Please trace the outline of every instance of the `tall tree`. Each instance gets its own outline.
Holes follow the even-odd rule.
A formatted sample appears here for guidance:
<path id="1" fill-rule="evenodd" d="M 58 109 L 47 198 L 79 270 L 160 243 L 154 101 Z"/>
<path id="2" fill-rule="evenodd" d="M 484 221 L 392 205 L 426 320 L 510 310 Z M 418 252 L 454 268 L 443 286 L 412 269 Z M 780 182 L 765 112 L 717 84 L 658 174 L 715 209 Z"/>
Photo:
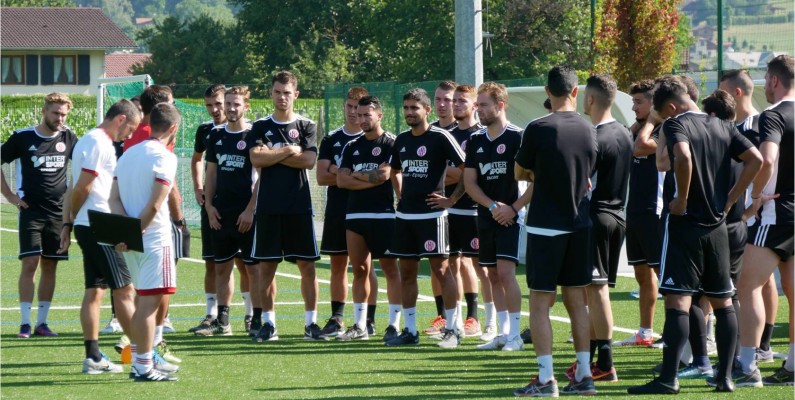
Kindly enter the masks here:
<path id="1" fill-rule="evenodd" d="M 616 80 L 620 90 L 627 90 L 633 81 L 652 78 L 671 72 L 673 68 L 676 31 L 680 19 L 677 5 L 680 0 L 603 0 L 598 20 L 597 30 L 594 41 L 594 70 L 601 72 L 610 72 Z"/>

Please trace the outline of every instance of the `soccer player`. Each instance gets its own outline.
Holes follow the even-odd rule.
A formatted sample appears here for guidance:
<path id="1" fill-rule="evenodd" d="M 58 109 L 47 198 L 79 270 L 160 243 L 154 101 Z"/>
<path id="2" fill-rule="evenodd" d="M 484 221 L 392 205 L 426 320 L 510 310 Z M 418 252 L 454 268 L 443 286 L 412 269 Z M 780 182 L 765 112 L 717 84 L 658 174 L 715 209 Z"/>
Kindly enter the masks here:
<path id="1" fill-rule="evenodd" d="M 596 394 L 591 374 L 588 345 L 590 324 L 586 306 L 586 286 L 592 282 L 592 272 L 589 205 L 587 194 L 590 187 L 589 178 L 596 163 L 597 149 L 595 128 L 576 112 L 577 78 L 575 70 L 567 66 L 556 66 L 549 71 L 546 90 L 551 102 L 553 113 L 530 122 L 524 132 L 521 147 L 516 157 L 515 173 L 517 180 L 530 180 L 533 184 L 533 197 L 527 215 L 527 283 L 530 290 L 530 310 L 533 341 L 540 373 L 526 386 L 515 391 L 516 396 L 558 396 L 558 386 L 553 374 L 552 349 L 552 332 L 548 312 L 555 302 L 557 286 L 562 286 L 563 299 L 570 317 L 577 360 L 577 367 L 574 379 L 563 389 L 564 393 Z"/>
<path id="2" fill-rule="evenodd" d="M 217 320 L 209 326 L 196 330 L 195 334 L 199 336 L 232 335 L 232 329 L 229 323 L 230 306 L 232 298 L 232 279 L 235 259 L 242 258 L 245 263 L 251 265 L 256 263 L 250 257 L 253 238 L 252 228 L 256 199 L 252 194 L 258 177 L 258 172 L 251 164 L 249 154 L 249 143 L 245 140 L 252 126 L 244 119 L 249 107 L 250 94 L 247 86 L 236 86 L 225 91 L 225 112 L 227 119 L 226 124 L 211 129 L 207 147 L 207 165 L 205 185 L 205 206 L 211 230 L 215 269 L 215 278 L 217 298 Z M 241 272 L 246 275 L 245 267 Z"/>
<path id="3" fill-rule="evenodd" d="M 477 349 L 501 349 L 505 351 L 517 351 L 525 348 L 520 333 L 520 319 L 522 296 L 515 274 L 518 261 L 520 227 L 518 223 L 518 212 L 529 201 L 530 189 L 520 199 L 518 184 L 514 176 L 514 159 L 521 143 L 521 128 L 509 123 L 506 116 L 508 104 L 508 94 L 504 85 L 488 82 L 478 87 L 476 100 L 478 115 L 485 128 L 471 135 L 466 144 L 466 159 L 463 180 L 467 193 L 478 206 L 477 212 L 478 261 L 480 265 L 491 269 L 487 272 L 501 333 L 487 343 L 477 346 Z"/>
<path id="4" fill-rule="evenodd" d="M 150 119 L 151 139 L 126 150 L 124 155 L 119 159 L 112 188 L 110 204 L 113 213 L 140 218 L 144 245 L 144 253 L 128 252 L 125 243 L 116 244 L 116 250 L 122 252 L 129 267 L 137 294 L 135 312 L 132 318 L 133 367 L 130 374 L 137 382 L 160 381 L 177 381 L 177 377 L 158 369 L 154 349 L 156 317 L 164 295 L 176 293 L 176 264 L 169 207 L 167 203 L 168 193 L 176 183 L 177 157 L 166 148 L 169 143 L 173 143 L 181 118 L 175 106 L 167 103 L 158 103 L 151 108 Z"/>
<path id="5" fill-rule="evenodd" d="M 337 173 L 337 186 L 350 191 L 347 198 L 345 222 L 348 254 L 352 262 L 354 278 L 352 288 L 354 300 L 354 324 L 336 338 L 343 341 L 368 339 L 370 334 L 366 327 L 367 318 L 365 301 L 372 297 L 377 288 L 372 285 L 372 260 L 377 258 L 387 281 L 387 294 L 389 306 L 389 322 L 383 338 L 385 342 L 398 336 L 401 307 L 401 282 L 394 256 L 389 254 L 389 248 L 393 241 L 395 215 L 393 189 L 398 189 L 396 178 L 391 179 L 389 161 L 392 156 L 395 137 L 381 128 L 382 108 L 379 98 L 373 96 L 363 96 L 358 100 L 357 111 L 359 125 L 364 135 L 349 141 L 342 152 Z"/>
<path id="6" fill-rule="evenodd" d="M 457 126 L 457 122 L 454 117 L 453 106 L 454 91 L 458 85 L 454 82 L 449 80 L 440 82 L 435 89 L 433 103 L 436 114 L 439 119 L 431 123 L 431 126 L 435 126 L 443 129 L 449 132 Z M 437 339 L 441 339 L 441 331 L 446 324 L 441 286 L 437 278 L 431 273 L 431 284 L 435 302 L 437 315 L 423 332 Z M 454 167 L 448 167 L 445 177 L 445 186 L 455 187 L 461 171 Z M 463 295 L 463 285 L 459 271 L 457 269 L 453 271 L 456 281 L 458 294 L 457 311 L 459 314 L 458 305 Z M 460 263 L 456 263 L 452 268 L 457 268 Z M 462 323 L 459 328 L 464 328 Z M 455 173 L 454 169 L 460 171 Z"/>
<path id="7" fill-rule="evenodd" d="M 52 93 L 44 97 L 41 124 L 15 131 L 0 148 L 0 160 L 4 164 L 17 160 L 16 194 L 9 186 L 5 174 L 1 172 L 2 195 L 19 210 L 19 256 L 21 267 L 18 283 L 21 319 L 18 338 L 29 338 L 31 334 L 45 336 L 58 336 L 48 327 L 47 318 L 55 289 L 57 261 L 68 259 L 67 245 L 62 249 L 60 237 L 64 231 L 71 230 L 70 226 L 64 226 L 63 222 L 70 222 L 68 212 L 64 213 L 64 196 L 67 189 L 67 161 L 72 155 L 72 150 L 77 140 L 76 135 L 64 124 L 72 106 L 71 100 L 63 93 Z M 35 276 L 40 263 L 41 273 L 38 288 L 38 311 L 35 329 L 31 329 L 31 312 L 35 283 Z"/>
<path id="8" fill-rule="evenodd" d="M 346 244 L 345 221 L 345 208 L 347 204 L 348 190 L 340 188 L 337 184 L 337 175 L 343 147 L 349 142 L 362 134 L 357 115 L 358 100 L 367 95 L 366 89 L 359 87 L 353 87 L 348 90 L 343 106 L 345 117 L 344 125 L 330 132 L 322 139 L 319 150 L 316 173 L 316 178 L 319 185 L 328 187 L 327 191 L 323 235 L 321 243 L 320 253 L 330 255 L 330 281 L 331 315 L 322 330 L 324 337 L 332 338 L 346 331 L 343 323 L 345 303 L 347 297 L 348 279 L 347 269 L 348 265 L 348 252 Z"/>
<path id="9" fill-rule="evenodd" d="M 617 89 L 615 81 L 609 75 L 597 74 L 588 78 L 585 91 L 584 110 L 596 128 L 598 151 L 596 166 L 591 179 L 592 186 L 590 211 L 592 223 L 593 273 L 592 283 L 587 287 L 587 294 L 591 327 L 590 354 L 591 360 L 598 351 L 597 361 L 590 365 L 593 381 L 618 381 L 616 370 L 613 366 L 612 347 L 613 317 L 608 288 L 615 288 L 619 259 L 625 236 L 625 209 L 633 150 L 633 143 L 629 131 L 612 117 L 611 109 Z"/>
<path id="10" fill-rule="evenodd" d="M 294 102 L 299 94 L 297 77 L 290 72 L 281 71 L 272 78 L 271 96 L 274 106 L 274 113 L 254 123 L 248 140 L 255 144 L 250 150 L 252 166 L 260 169 L 261 182 L 259 186 L 252 257 L 260 263 L 252 268 L 255 272 L 251 279 L 257 279 L 257 286 L 262 292 L 262 327 L 254 338 L 255 342 L 278 340 L 274 305 L 275 297 L 275 274 L 279 263 L 284 260 L 296 263 L 301 275 L 301 290 L 304 301 L 305 317 L 304 338 L 308 340 L 325 340 L 317 323 L 317 306 L 318 284 L 314 262 L 319 259 L 313 224 L 311 202 L 307 171 L 314 167 L 317 152 L 316 137 L 316 123 L 294 112 Z M 260 310 L 255 308 L 255 317 Z"/>
<path id="11" fill-rule="evenodd" d="M 660 254 L 659 215 L 662 210 L 662 184 L 663 174 L 657 171 L 655 156 L 659 134 L 659 121 L 651 114 L 652 96 L 654 80 L 642 80 L 631 85 L 629 93 L 633 100 L 633 110 L 636 116 L 636 121 L 630 128 L 634 142 L 629 184 L 629 195 L 626 207 L 626 247 L 628 263 L 633 266 L 636 281 L 638 282 L 639 312 L 640 321 L 638 331 L 630 337 L 614 343 L 614 346 L 649 346 L 654 344 L 653 329 L 653 321 L 658 295 L 658 285 L 657 278 Z"/>
<path id="12" fill-rule="evenodd" d="M 438 345 L 444 348 L 454 348 L 460 344 L 460 336 L 454 324 L 456 308 L 457 290 L 455 279 L 449 268 L 448 261 L 449 252 L 446 204 L 454 204 L 464 193 L 463 184 L 459 186 L 449 199 L 442 194 L 446 167 L 450 163 L 463 169 L 464 155 L 456 141 L 447 131 L 430 125 L 427 121 L 427 116 L 430 111 L 430 100 L 424 90 L 415 87 L 403 95 L 403 115 L 410 129 L 403 132 L 396 138 L 391 163 L 391 174 L 402 180 L 395 222 L 395 241 L 389 252 L 399 257 L 402 283 L 402 298 L 405 327 L 399 336 L 387 342 L 388 346 L 410 345 L 420 343 L 416 325 L 417 276 L 420 258 L 428 257 L 432 272 L 440 282 L 444 301 L 446 325 L 442 332 L 443 336 Z"/>
<path id="13" fill-rule="evenodd" d="M 793 191 L 793 145 L 795 122 L 793 103 L 795 99 L 795 59 L 789 55 L 779 55 L 768 63 L 764 86 L 766 100 L 773 105 L 762 112 L 759 121 L 760 150 L 764 161 L 762 169 L 754 180 L 750 196 L 752 200 L 745 214 L 749 219 L 748 241 L 743 258 L 743 269 L 738 282 L 738 293 L 741 306 L 741 340 L 740 361 L 742 376 L 736 381 L 738 386 L 759 386 L 760 376 L 754 357 L 764 329 L 764 311 L 761 290 L 774 268 L 778 267 L 781 275 L 781 284 L 789 304 L 789 352 L 786 362 L 772 375 L 761 379 L 762 385 L 793 385 L 793 372 L 795 368 L 795 350 L 793 306 L 793 221 L 794 196 Z"/>
<path id="14" fill-rule="evenodd" d="M 86 356 L 83 362 L 83 373 L 98 374 L 105 372 L 120 373 L 123 369 L 108 360 L 99 350 L 98 335 L 100 308 L 106 289 L 111 288 L 118 320 L 123 330 L 129 333 L 132 328 L 131 321 L 135 306 L 131 275 L 123 257 L 110 246 L 98 244 L 89 225 L 88 210 L 110 212 L 109 201 L 116 163 L 113 141 L 125 140 L 137 128 L 142 116 L 132 102 L 122 99 L 109 109 L 100 125 L 83 136 L 74 148 L 71 190 L 69 226 L 74 225 L 75 236 L 83 254 L 83 262 L 85 290 L 80 313 Z M 70 237 L 67 233 L 61 243 L 66 246 Z"/>
<path id="15" fill-rule="evenodd" d="M 656 85 L 653 97 L 654 108 L 661 118 L 669 118 L 663 124 L 662 130 L 675 179 L 676 193 L 669 205 L 669 212 L 666 218 L 661 262 L 660 291 L 665 294 L 666 317 L 664 331 L 663 365 L 660 376 L 647 384 L 628 388 L 629 394 L 670 394 L 679 392 L 677 370 L 682 350 L 689 335 L 691 297 L 702 291 L 715 311 L 718 354 L 720 366 L 716 377 L 717 391 L 734 391 L 734 385 L 731 379 L 732 358 L 736 344 L 737 320 L 730 298 L 734 289 L 730 279 L 728 239 L 725 223 L 725 214 L 741 195 L 761 166 L 761 157 L 752 144 L 736 130 L 732 123 L 697 112 L 698 108 L 688 96 L 687 89 L 678 78 L 662 78 Z M 744 162 L 743 170 L 736 184 L 729 191 L 732 156 Z M 662 145 L 657 152 L 657 160 L 662 156 Z"/>
<path id="16" fill-rule="evenodd" d="M 737 129 L 758 148 L 759 144 L 759 112 L 753 105 L 752 101 L 754 82 L 746 70 L 730 70 L 724 72 L 718 87 L 730 94 L 735 100 L 735 108 Z M 773 362 L 774 358 L 787 356 L 771 350 L 770 344 L 777 313 L 779 299 L 775 278 L 773 273 L 762 288 L 762 298 L 764 302 L 765 314 L 765 323 L 756 357 L 758 363 Z M 739 200 L 727 217 L 727 229 L 730 235 L 730 244 L 732 251 L 732 276 L 736 285 L 736 280 L 739 274 L 739 270 L 742 266 L 742 257 L 747 239 L 747 224 L 741 219 L 745 209 L 745 203 Z M 735 311 L 739 315 L 739 307 Z M 738 299 L 734 295 L 733 301 Z"/>

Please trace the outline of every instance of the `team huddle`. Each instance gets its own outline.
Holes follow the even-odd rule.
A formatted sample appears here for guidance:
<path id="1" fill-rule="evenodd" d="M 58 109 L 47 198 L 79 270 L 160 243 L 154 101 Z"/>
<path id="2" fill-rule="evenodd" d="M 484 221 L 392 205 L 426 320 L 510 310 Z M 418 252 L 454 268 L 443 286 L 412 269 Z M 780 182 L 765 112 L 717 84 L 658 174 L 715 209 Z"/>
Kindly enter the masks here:
<path id="1" fill-rule="evenodd" d="M 763 379 L 756 364 L 775 357 L 769 345 L 778 298 L 772 273 L 777 266 L 791 310 L 793 294 L 793 152 L 795 84 L 792 56 L 781 55 L 769 61 L 764 92 L 771 106 L 760 114 L 750 102 L 754 84 L 746 71 L 726 71 L 717 90 L 697 105 L 698 89 L 693 80 L 673 75 L 635 83 L 630 89 L 637 121 L 628 129 L 610 114 L 618 88 L 610 75 L 593 74 L 580 94 L 576 72 L 565 65 L 550 69 L 546 88 L 548 113 L 521 129 L 507 120 L 508 92 L 503 85 L 489 81 L 476 87 L 443 81 L 432 97 L 423 89 L 411 89 L 403 95 L 402 112 L 409 129 L 397 135 L 384 131 L 381 101 L 361 87 L 352 87 L 344 100 L 345 124 L 317 141 L 317 124 L 293 111 L 299 93 L 296 75 L 282 71 L 272 78 L 273 114 L 252 122 L 246 119 L 250 96 L 248 87 L 209 86 L 204 101 L 212 120 L 198 127 L 191 167 L 195 199 L 201 206 L 202 257 L 205 263 L 206 317 L 190 331 L 198 336 L 233 335 L 230 317 L 236 265 L 245 306 L 244 329 L 256 344 L 278 340 L 276 270 L 283 260 L 295 263 L 300 271 L 305 340 L 366 340 L 377 334 L 375 318 L 379 290 L 374 259 L 387 280 L 388 320 L 381 339 L 387 347 L 417 345 L 421 341 L 416 309 L 420 259 L 429 260 L 437 316 L 423 332 L 441 348 L 459 348 L 464 337 L 479 337 L 478 350 L 520 351 L 533 344 L 539 372 L 515 396 L 596 395 L 595 381 L 614 382 L 619 378 L 613 363 L 613 346 L 662 347 L 663 359 L 650 383 L 628 388 L 630 394 L 678 394 L 680 379 L 703 379 L 717 391 L 730 392 L 742 386 L 792 385 L 795 366 L 792 313 L 790 317 L 790 350 L 782 367 Z M 123 372 L 98 349 L 99 309 L 106 288 L 111 287 L 114 321 L 125 335 L 117 350 L 129 345 L 133 365 L 129 376 L 136 381 L 175 381 L 180 361 L 162 339 L 170 295 L 176 292 L 176 261 L 186 254 L 187 233 L 175 180 L 177 161 L 173 148 L 180 117 L 167 86 L 149 86 L 140 96 L 140 107 L 126 99 L 111 106 L 100 125 L 80 138 L 63 125 L 72 103 L 64 94 L 47 95 L 41 125 L 16 131 L 2 147 L 2 163 L 18 162 L 17 192 L 2 178 L 3 195 L 20 210 L 20 339 L 34 335 L 55 336 L 46 321 L 54 287 L 56 262 L 67 258 L 72 230 L 83 253 L 86 290 L 80 314 L 85 346 L 84 373 Z M 632 337 L 614 342 L 609 288 L 614 287 L 624 240 L 639 286 L 639 329 Z M 88 224 L 88 209 L 140 218 L 145 252 L 128 251 L 126 244 L 98 245 Z M 564 371 L 569 382 L 560 390 L 554 375 L 550 314 L 559 286 L 569 315 L 576 360 Z M 314 265 L 322 254 L 330 256 L 330 314 L 323 327 L 318 324 L 318 282 Z M 328 186 L 320 249 L 316 241 L 308 171 L 314 169 L 318 185 Z M 522 231 L 526 231 L 526 283 L 530 293 L 530 328 L 520 332 L 522 292 L 516 278 Z M 651 330 L 658 293 L 664 295 L 665 321 L 661 339 Z M 41 262 L 37 323 L 31 327 L 33 276 Z M 352 270 L 353 319 L 345 324 L 349 265 Z M 583 96 L 586 118 L 576 112 L 577 96 Z M 486 319 L 477 318 L 479 292 Z M 73 179 L 66 181 L 67 159 L 71 159 Z M 719 364 L 711 366 L 708 355 L 717 352 Z M 427 121 L 433 106 L 439 121 Z"/>

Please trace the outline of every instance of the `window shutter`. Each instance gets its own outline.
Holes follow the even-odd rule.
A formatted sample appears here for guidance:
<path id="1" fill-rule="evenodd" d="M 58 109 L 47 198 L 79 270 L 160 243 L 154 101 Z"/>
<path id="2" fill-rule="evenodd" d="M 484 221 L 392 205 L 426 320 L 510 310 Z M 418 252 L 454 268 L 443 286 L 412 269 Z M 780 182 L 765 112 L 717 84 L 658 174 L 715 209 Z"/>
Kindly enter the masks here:
<path id="1" fill-rule="evenodd" d="M 26 72 L 25 77 L 26 80 L 25 85 L 38 85 L 39 81 L 39 55 L 26 55 L 26 59 L 25 63 L 26 67 Z"/>
<path id="2" fill-rule="evenodd" d="M 54 61 L 52 55 L 41 55 L 41 85 L 52 85 L 54 81 Z"/>
<path id="3" fill-rule="evenodd" d="M 90 62 L 90 55 L 78 55 L 77 64 L 77 85 L 90 85 L 91 81 Z"/>

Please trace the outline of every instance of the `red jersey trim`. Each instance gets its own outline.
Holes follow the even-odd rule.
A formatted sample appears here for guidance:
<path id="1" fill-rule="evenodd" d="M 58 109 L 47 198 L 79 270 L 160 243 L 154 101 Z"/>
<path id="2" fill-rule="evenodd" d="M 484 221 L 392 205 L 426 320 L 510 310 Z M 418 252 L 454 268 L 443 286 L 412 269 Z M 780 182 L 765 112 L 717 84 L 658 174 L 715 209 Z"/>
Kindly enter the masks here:
<path id="1" fill-rule="evenodd" d="M 171 294 L 176 294 L 176 287 L 165 287 L 167 288 L 144 289 L 136 289 L 136 294 L 142 296 L 160 295 Z"/>
<path id="2" fill-rule="evenodd" d="M 81 168 L 81 172 L 82 171 L 92 174 L 92 175 L 97 176 L 99 175 L 98 172 L 95 171 L 87 168 Z"/>

